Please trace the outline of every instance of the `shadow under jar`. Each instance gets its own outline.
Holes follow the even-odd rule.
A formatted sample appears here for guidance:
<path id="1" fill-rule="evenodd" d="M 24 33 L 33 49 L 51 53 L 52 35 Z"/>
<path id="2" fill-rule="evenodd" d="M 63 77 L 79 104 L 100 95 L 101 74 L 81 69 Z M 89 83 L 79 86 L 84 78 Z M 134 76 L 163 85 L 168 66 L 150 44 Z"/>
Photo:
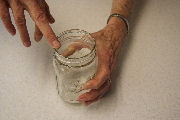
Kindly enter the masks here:
<path id="1" fill-rule="evenodd" d="M 53 65 L 55 70 L 57 83 L 57 87 L 59 95 L 63 98 L 63 100 L 68 102 L 71 103 L 79 103 L 78 101 L 78 97 L 82 94 L 86 92 L 88 92 L 88 90 L 82 90 L 82 86 L 89 80 L 93 77 L 94 77 L 97 70 L 97 65 L 96 46 L 95 41 L 87 31 L 76 29 L 72 29 L 63 32 L 58 36 L 59 42 L 60 40 L 61 45 L 60 49 L 56 50 L 55 48 L 55 50 L 53 58 Z"/>

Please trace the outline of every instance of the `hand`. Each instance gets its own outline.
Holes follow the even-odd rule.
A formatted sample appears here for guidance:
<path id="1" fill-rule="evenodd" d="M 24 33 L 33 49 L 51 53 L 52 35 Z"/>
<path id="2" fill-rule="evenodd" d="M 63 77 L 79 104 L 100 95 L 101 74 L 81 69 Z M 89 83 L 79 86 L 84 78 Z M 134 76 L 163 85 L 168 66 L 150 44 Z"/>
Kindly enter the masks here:
<path id="1" fill-rule="evenodd" d="M 92 37 L 94 37 L 96 41 L 97 48 L 98 62 L 98 68 L 96 76 L 85 84 L 83 87 L 83 89 L 92 89 L 88 92 L 83 94 L 79 97 L 79 102 L 82 102 L 86 104 L 84 105 L 88 105 L 98 100 L 109 90 L 111 83 L 111 74 L 115 66 L 118 54 L 122 45 L 123 41 L 123 39 L 127 33 L 125 25 L 122 20 L 118 23 L 117 21 L 116 23 L 112 22 L 109 24 L 103 29 L 98 32 L 92 34 Z"/>
<path id="2" fill-rule="evenodd" d="M 45 0 L 0 0 L 0 17 L 7 30 L 10 34 L 15 35 L 16 31 L 14 26 L 12 23 L 11 18 L 9 12 L 9 7 L 10 9 L 11 7 L 15 22 L 15 23 L 19 32 L 21 39 L 24 45 L 24 46 L 29 47 L 31 44 L 26 24 L 26 18 L 25 20 L 24 10 L 27 10 L 30 15 L 32 19 L 35 23 L 35 27 L 34 38 L 36 42 L 40 41 L 43 35 L 44 35 L 47 40 L 48 40 L 52 47 L 57 48 L 61 47 L 60 46 L 60 43 L 56 37 L 56 36 L 49 24 L 50 23 L 54 23 L 55 21 L 51 14 L 50 13 L 49 8 Z"/>

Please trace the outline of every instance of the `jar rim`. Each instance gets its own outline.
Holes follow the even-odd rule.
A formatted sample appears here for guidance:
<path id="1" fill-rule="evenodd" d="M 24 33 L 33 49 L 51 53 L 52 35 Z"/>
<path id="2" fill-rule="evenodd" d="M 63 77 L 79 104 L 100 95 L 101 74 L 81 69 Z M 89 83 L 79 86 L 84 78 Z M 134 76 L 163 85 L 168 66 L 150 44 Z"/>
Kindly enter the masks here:
<path id="1" fill-rule="evenodd" d="M 77 31 L 81 31 L 85 33 L 85 35 L 87 35 L 91 37 L 93 39 L 94 43 L 92 50 L 87 54 L 83 56 L 76 58 L 71 58 L 65 57 L 60 54 L 57 49 L 54 48 L 54 49 L 58 56 L 62 57 L 64 59 L 68 59 L 66 60 L 73 59 L 81 59 L 86 57 L 91 54 L 92 54 L 92 51 L 93 53 L 96 47 L 96 43 L 95 38 L 91 36 L 91 34 L 84 30 L 78 29 L 71 29 L 64 31 L 59 34 L 60 35 L 56 37 L 59 38 L 59 36 L 64 34 L 65 33 L 69 31 L 76 30 Z"/>
<path id="2" fill-rule="evenodd" d="M 85 36 L 86 36 L 90 38 L 91 41 L 92 39 L 93 45 L 92 43 L 92 48 L 90 52 L 80 57 L 71 58 L 67 57 L 65 57 L 59 53 L 57 49 L 53 49 L 55 50 L 54 55 L 55 57 L 61 64 L 66 65 L 70 67 L 81 67 L 85 65 L 85 66 L 92 62 L 94 59 L 96 55 L 96 43 L 95 38 L 92 37 L 91 34 L 84 30 L 78 29 L 69 29 L 71 30 L 67 30 L 59 34 L 58 38 L 64 37 L 62 36 L 69 33 L 77 32 L 77 33 L 79 32 L 84 35 L 79 39 L 86 40 L 86 39 L 82 37 Z"/>

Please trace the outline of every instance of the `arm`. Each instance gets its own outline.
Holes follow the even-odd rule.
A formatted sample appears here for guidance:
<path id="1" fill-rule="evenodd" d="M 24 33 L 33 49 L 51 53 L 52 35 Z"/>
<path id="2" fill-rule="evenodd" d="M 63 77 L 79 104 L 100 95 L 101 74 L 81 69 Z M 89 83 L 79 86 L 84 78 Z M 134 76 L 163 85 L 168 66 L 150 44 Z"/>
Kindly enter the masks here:
<path id="1" fill-rule="evenodd" d="M 111 12 L 111 14 L 114 13 L 118 13 L 122 15 L 128 19 L 129 19 L 130 14 L 133 6 L 134 4 L 134 0 L 113 0 Z"/>
<path id="2" fill-rule="evenodd" d="M 111 74 L 116 64 L 116 62 L 121 46 L 122 48 L 123 40 L 127 32 L 127 30 L 126 26 L 124 22 L 121 18 L 116 17 L 112 17 L 107 25 L 101 30 L 92 34 L 92 35 L 96 40 L 97 49 L 98 61 L 98 68 L 96 76 L 85 84 L 82 89 L 92 89 L 88 92 L 84 94 L 79 97 L 79 101 L 84 103 L 87 105 L 98 100 L 109 90 L 111 83 Z M 112 8 L 111 13 L 118 13 L 122 15 L 127 19 L 129 19 L 132 7 L 134 3 L 134 0 L 113 0 Z"/>
<path id="3" fill-rule="evenodd" d="M 128 21 L 131 14 L 133 6 L 135 2 L 135 0 L 113 0 L 112 5 L 111 14 L 116 13 L 120 14 L 126 18 Z M 123 20 L 119 19 L 121 18 L 114 17 L 110 19 L 109 24 L 116 23 L 118 23 Z"/>

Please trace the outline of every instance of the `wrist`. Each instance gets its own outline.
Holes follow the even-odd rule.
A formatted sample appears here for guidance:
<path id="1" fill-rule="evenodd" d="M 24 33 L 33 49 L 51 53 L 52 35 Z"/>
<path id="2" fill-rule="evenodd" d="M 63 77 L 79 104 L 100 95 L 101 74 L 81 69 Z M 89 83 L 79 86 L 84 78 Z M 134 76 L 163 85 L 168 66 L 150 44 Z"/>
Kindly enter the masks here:
<path id="1" fill-rule="evenodd" d="M 120 29 L 124 31 L 126 33 L 127 33 L 127 29 L 126 24 L 121 18 L 117 17 L 112 17 L 109 21 L 107 25 L 108 26 L 114 26 L 115 28 L 120 30 Z"/>
<path id="2" fill-rule="evenodd" d="M 111 14 L 116 13 L 120 14 L 126 18 L 128 21 L 129 19 L 129 14 L 130 16 L 129 10 L 123 9 L 125 8 L 120 7 L 119 9 L 113 9 L 111 10 Z"/>
<path id="3" fill-rule="evenodd" d="M 120 25 L 121 24 L 125 24 L 123 20 L 121 18 L 115 17 L 111 17 L 108 23 L 109 24 L 115 24 Z"/>

